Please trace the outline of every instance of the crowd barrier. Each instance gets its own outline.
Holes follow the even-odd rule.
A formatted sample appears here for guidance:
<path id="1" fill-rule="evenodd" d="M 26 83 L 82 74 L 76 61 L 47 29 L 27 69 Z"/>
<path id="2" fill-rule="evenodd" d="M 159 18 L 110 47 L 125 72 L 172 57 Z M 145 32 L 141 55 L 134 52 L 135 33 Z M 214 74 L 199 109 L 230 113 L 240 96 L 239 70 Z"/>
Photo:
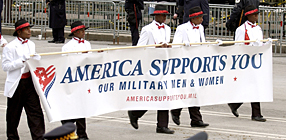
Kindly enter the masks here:
<path id="1" fill-rule="evenodd" d="M 130 34 L 128 22 L 126 21 L 127 14 L 124 9 L 125 0 L 66 0 L 66 7 L 67 23 L 66 30 L 70 30 L 71 23 L 77 20 L 81 20 L 85 25 L 90 27 L 87 33 L 98 32 L 113 33 L 113 43 L 115 43 L 116 37 L 119 43 L 118 37 L 122 34 Z M 49 9 L 45 2 L 47 0 L 5 0 L 2 15 L 2 26 L 14 26 L 14 24 L 17 19 L 24 18 L 29 22 L 35 25 L 34 27 L 41 29 L 41 34 L 43 35 L 49 27 Z M 275 43 L 275 53 L 282 52 L 282 46 L 286 44 L 284 20 L 286 8 L 282 7 L 272 7 L 260 6 L 260 10 L 258 23 L 262 29 L 264 34 L 264 38 L 276 38 L 280 40 Z M 218 39 L 227 40 L 233 40 L 233 32 L 227 31 L 225 24 L 232 10 L 233 5 L 227 5 L 209 4 L 210 11 L 209 15 L 209 25 L 206 31 L 206 40 L 213 40 Z M 144 2 L 143 19 L 139 27 L 139 29 L 148 24 L 153 20 L 153 16 L 150 16 L 157 2 Z M 167 17 L 166 23 L 171 27 L 173 37 L 179 22 L 173 19 L 172 15 Z M 175 3 L 165 2 L 159 4 L 167 5 L 169 13 L 175 14 L 176 7 Z"/>

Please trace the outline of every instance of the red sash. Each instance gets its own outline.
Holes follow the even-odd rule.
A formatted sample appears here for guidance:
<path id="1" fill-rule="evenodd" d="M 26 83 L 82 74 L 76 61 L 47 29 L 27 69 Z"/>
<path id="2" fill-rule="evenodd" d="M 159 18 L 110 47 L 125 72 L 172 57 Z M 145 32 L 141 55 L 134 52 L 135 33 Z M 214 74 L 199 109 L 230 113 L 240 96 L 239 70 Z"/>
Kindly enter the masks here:
<path id="1" fill-rule="evenodd" d="M 21 79 L 25 79 L 30 77 L 31 76 L 30 72 L 26 72 L 28 73 L 23 73 L 21 77 Z"/>
<path id="2" fill-rule="evenodd" d="M 247 32 L 246 25 L 244 23 L 245 27 L 245 40 L 250 40 L 248 35 Z M 245 43 L 245 45 L 249 45 L 251 43 L 247 42 L 249 43 Z"/>

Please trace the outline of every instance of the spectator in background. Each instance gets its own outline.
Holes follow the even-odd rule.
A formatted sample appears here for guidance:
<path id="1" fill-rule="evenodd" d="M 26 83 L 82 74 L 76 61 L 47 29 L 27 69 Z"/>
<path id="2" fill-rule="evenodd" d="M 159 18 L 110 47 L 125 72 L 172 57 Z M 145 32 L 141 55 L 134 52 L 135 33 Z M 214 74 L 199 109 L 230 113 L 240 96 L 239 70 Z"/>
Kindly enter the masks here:
<path id="1" fill-rule="evenodd" d="M 2 16 L 3 4 L 3 0 L 0 0 L 0 35 L 1 37 L 2 29 L 2 24 L 1 26 L 2 20 Z"/>
<path id="2" fill-rule="evenodd" d="M 125 10 L 127 13 L 127 20 L 131 29 L 132 42 L 132 46 L 136 46 L 139 39 L 139 29 L 138 31 L 139 23 L 140 23 L 142 19 L 142 15 L 141 10 L 144 10 L 144 5 L 143 0 L 126 0 L 125 3 Z"/>
<path id="3" fill-rule="evenodd" d="M 49 27 L 52 28 L 53 39 L 52 41 L 48 41 L 48 43 L 63 43 L 65 42 L 64 33 L 64 28 L 67 22 L 66 17 L 65 0 L 46 0 L 47 6 L 48 4 L 50 8 L 49 23 Z"/>
<path id="4" fill-rule="evenodd" d="M 173 14 L 173 19 L 177 19 L 178 17 L 179 21 L 179 25 L 182 24 L 183 24 L 183 19 L 184 11 L 184 7 L 181 5 L 184 5 L 184 0 L 176 0 L 176 10 L 174 16 Z"/>

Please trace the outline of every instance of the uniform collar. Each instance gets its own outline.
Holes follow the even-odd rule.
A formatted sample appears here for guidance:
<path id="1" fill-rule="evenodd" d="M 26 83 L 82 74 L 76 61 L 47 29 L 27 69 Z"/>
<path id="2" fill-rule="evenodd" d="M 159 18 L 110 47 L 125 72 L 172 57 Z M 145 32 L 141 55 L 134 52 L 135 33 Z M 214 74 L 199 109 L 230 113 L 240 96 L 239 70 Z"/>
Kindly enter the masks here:
<path id="1" fill-rule="evenodd" d="M 25 40 L 20 37 L 17 37 L 17 40 L 22 44 L 29 42 L 28 41 L 28 39 L 25 39 Z"/>
<path id="2" fill-rule="evenodd" d="M 81 39 L 77 37 L 72 37 L 76 40 L 84 40 L 82 37 Z"/>
<path id="3" fill-rule="evenodd" d="M 246 20 L 247 25 L 252 26 L 257 26 L 256 21 L 254 24 L 251 22 L 247 20 L 247 22 Z"/>
<path id="4" fill-rule="evenodd" d="M 84 43 L 85 40 L 83 39 L 84 38 L 80 39 L 76 37 L 73 37 L 73 39 L 79 43 Z"/>
<path id="5" fill-rule="evenodd" d="M 156 25 L 157 24 L 160 26 L 166 25 L 164 23 L 160 24 L 160 23 L 154 20 L 153 19 L 153 23 Z"/>
<path id="6" fill-rule="evenodd" d="M 200 26 L 198 25 L 200 24 L 196 25 L 190 21 L 190 24 L 194 27 Z"/>

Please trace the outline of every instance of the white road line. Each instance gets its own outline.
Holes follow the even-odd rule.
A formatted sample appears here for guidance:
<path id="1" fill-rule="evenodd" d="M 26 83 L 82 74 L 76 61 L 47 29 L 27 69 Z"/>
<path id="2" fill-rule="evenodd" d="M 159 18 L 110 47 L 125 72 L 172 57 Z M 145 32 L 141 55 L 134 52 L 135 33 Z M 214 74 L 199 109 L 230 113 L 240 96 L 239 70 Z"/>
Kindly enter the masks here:
<path id="1" fill-rule="evenodd" d="M 211 111 L 201 110 L 201 113 L 204 115 L 218 116 L 227 117 L 234 117 L 232 113 L 230 112 L 231 113 L 219 112 Z M 267 121 L 272 121 L 277 122 L 286 123 L 286 118 L 282 118 L 270 117 L 263 117 L 267 119 Z M 243 114 L 239 114 L 239 118 L 243 118 L 250 119 L 250 115 Z M 5 105 L 0 105 L 0 109 L 5 109 L 8 107 Z M 186 110 L 182 110 L 182 112 L 188 113 L 188 111 Z M 45 114 L 45 111 L 43 107 L 42 109 Z"/>
<path id="2" fill-rule="evenodd" d="M 257 132 L 253 132 L 238 130 L 227 129 L 219 128 L 214 128 L 210 126 L 206 128 L 191 128 L 191 130 L 200 131 L 204 130 L 204 131 L 220 133 L 236 135 L 247 136 L 264 138 L 275 139 L 286 139 L 286 135 L 276 134 L 267 133 Z M 127 118 L 120 118 L 108 116 L 98 116 L 89 118 L 88 119 L 100 120 L 111 121 L 126 123 L 129 123 L 129 119 Z M 202 111 L 203 114 L 206 115 L 225 116 L 234 116 L 230 113 L 219 112 L 209 111 Z M 157 123 L 154 121 L 149 121 L 141 119 L 140 120 L 140 125 L 153 125 Z M 172 128 L 183 129 L 190 129 L 190 126 L 188 125 L 182 125 L 178 126 L 173 124 L 170 124 L 168 125 L 174 127 Z M 282 118 L 268 117 L 267 120 L 268 121 L 283 120 L 281 121 L 286 122 L 284 118 Z M 6 105 L 0 105 L 0 109 L 6 109 Z M 247 115 L 239 115 L 244 117 L 242 118 L 249 118 L 249 116 Z"/>
<path id="3" fill-rule="evenodd" d="M 170 124 L 169 126 L 171 126 L 174 128 L 181 129 L 185 129 L 189 130 L 189 129 L 197 131 L 203 131 L 220 133 L 236 135 L 247 136 L 264 138 L 277 139 L 286 139 L 286 135 L 276 134 L 266 133 L 256 132 L 252 132 L 239 130 L 235 130 L 218 128 L 213 128 L 210 126 L 206 128 L 190 128 L 190 126 L 188 125 L 181 125 L 179 126 Z M 107 116 L 96 116 L 98 117 L 93 117 L 88 119 L 100 120 L 111 121 L 116 122 L 129 123 L 129 119 L 127 118 L 119 118 Z M 139 124 L 142 125 L 153 125 L 157 123 L 154 121 L 148 121 L 141 119 L 140 118 Z"/>
<path id="4" fill-rule="evenodd" d="M 208 115 L 221 116 L 234 117 L 234 116 L 231 112 L 230 110 L 230 113 L 218 112 L 211 111 L 207 111 L 203 110 L 205 111 L 201 111 L 203 115 Z M 263 117 L 270 121 L 273 121 L 286 122 L 286 118 L 282 118 L 270 117 L 265 116 Z M 241 114 L 239 114 L 239 118 L 245 118 L 249 119 L 251 115 Z M 182 111 L 184 112 L 187 112 L 188 113 L 187 109 L 186 111 Z"/>

